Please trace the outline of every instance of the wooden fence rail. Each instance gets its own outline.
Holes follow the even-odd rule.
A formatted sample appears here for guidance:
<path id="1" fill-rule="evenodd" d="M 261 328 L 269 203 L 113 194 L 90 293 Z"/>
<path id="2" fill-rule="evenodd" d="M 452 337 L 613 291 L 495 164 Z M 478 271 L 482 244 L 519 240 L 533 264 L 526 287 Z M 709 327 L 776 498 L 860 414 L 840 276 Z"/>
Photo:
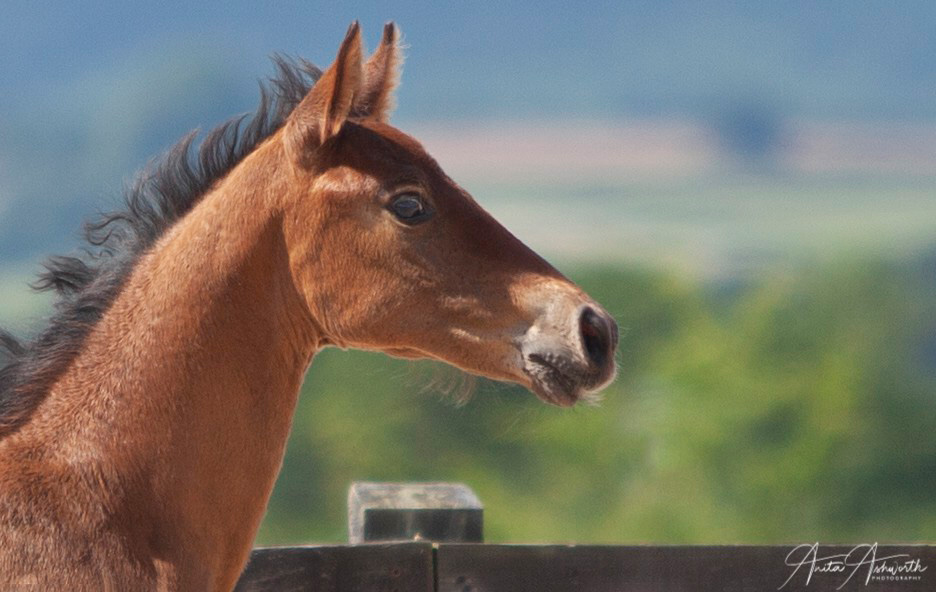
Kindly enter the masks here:
<path id="1" fill-rule="evenodd" d="M 936 545 L 883 545 L 876 548 L 876 560 L 872 561 L 870 545 L 819 546 L 815 571 L 811 571 L 811 562 L 798 567 L 786 565 L 794 546 L 584 546 L 398 543 L 339 546 L 257 549 L 235 590 L 242 592 L 616 592 L 764 592 L 780 590 L 801 591 L 933 592 L 936 588 Z M 822 557 L 852 553 L 849 566 L 836 567 Z M 796 558 L 803 559 L 808 551 L 804 549 Z"/>
<path id="2" fill-rule="evenodd" d="M 849 545 L 705 546 L 516 545 L 421 541 L 420 527 L 451 541 L 453 532 L 468 540 L 477 540 L 481 528 L 480 504 L 469 490 L 444 491 L 444 484 L 391 486 L 387 499 L 372 495 L 371 484 L 355 485 L 349 497 L 352 537 L 364 537 L 360 544 L 349 545 L 256 549 L 236 588 L 238 592 L 685 592 L 851 591 L 886 592 L 936 592 L 936 545 L 879 545 L 872 543 Z M 387 528 L 399 528 L 399 538 L 418 539 L 414 542 L 369 542 L 394 536 Z M 386 520 L 389 507 L 402 512 L 396 520 Z M 439 524 L 451 525 L 449 532 L 441 532 Z M 379 484 L 383 496 L 389 485 Z M 433 506 L 441 513 L 433 517 Z"/>

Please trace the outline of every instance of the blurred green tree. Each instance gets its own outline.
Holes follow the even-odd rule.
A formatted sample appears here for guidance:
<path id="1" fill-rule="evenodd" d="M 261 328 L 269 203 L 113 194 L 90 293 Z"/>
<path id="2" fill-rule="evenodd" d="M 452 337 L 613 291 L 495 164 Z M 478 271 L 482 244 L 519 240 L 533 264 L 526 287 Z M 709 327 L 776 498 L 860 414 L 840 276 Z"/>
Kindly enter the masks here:
<path id="1" fill-rule="evenodd" d="M 926 540 L 936 529 L 936 361 L 926 358 L 936 334 L 936 300 L 925 276 L 911 266 L 857 261 L 766 278 L 729 293 L 649 270 L 609 267 L 578 270 L 574 278 L 613 313 L 621 325 L 620 376 L 599 407 L 563 411 L 545 406 L 520 388 L 479 380 L 472 398 L 462 406 L 425 385 L 454 375 L 437 364 L 404 362 L 369 353 L 325 351 L 316 358 L 304 387 L 284 467 L 261 532 L 261 543 L 339 542 L 345 539 L 345 493 L 351 480 L 458 480 L 472 485 L 486 505 L 486 540 L 550 542 L 771 543 L 822 540 Z"/>

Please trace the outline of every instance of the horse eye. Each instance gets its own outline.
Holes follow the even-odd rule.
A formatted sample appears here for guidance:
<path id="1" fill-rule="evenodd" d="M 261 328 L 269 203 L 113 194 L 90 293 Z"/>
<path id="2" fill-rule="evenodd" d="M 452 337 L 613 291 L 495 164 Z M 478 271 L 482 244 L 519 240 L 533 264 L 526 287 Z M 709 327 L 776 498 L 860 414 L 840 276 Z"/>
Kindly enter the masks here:
<path id="1" fill-rule="evenodd" d="M 397 218 L 405 223 L 414 224 L 422 221 L 428 218 L 429 213 L 422 200 L 417 194 L 402 194 L 394 199 L 389 205 L 389 208 Z"/>

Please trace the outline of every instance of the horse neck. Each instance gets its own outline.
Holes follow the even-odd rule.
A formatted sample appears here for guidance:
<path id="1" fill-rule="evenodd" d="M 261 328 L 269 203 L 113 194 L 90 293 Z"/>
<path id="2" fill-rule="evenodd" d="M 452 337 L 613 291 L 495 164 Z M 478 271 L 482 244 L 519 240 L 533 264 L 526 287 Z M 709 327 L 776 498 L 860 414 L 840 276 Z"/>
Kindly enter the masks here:
<path id="1" fill-rule="evenodd" d="M 177 557 L 192 557 L 214 576 L 238 569 L 249 550 L 279 469 L 302 377 L 318 345 L 316 331 L 290 277 L 281 224 L 273 199 L 285 175 L 265 161 L 274 155 L 252 154 L 165 235 L 139 262 L 118 298 L 96 327 L 69 372 L 55 386 L 45 407 L 46 426 L 56 425 L 60 453 L 76 466 L 91 463 L 107 482 L 114 507 L 128 507 L 127 526 L 173 563 Z M 233 556 L 235 565 L 213 565 L 208 553 L 222 561 Z"/>

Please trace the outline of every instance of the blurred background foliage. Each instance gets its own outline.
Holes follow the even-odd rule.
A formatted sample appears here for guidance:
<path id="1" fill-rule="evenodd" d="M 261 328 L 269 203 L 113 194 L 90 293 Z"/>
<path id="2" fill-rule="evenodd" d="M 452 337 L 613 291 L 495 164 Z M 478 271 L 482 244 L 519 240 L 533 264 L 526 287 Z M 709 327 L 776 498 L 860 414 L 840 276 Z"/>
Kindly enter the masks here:
<path id="1" fill-rule="evenodd" d="M 258 540 L 263 544 L 345 541 L 345 495 L 351 480 L 454 480 L 470 484 L 485 502 L 487 541 L 717 543 L 925 541 L 936 534 L 936 118 L 936 4 L 925 2 L 730 3 L 636 2 L 503 2 L 483 7 L 464 3 L 278 2 L 265 7 L 246 0 L 150 3 L 107 0 L 32 2 L 9 0 L 0 11 L 0 323 L 26 335 L 40 327 L 51 303 L 25 287 L 45 254 L 74 251 L 81 218 L 113 206 L 124 179 L 192 127 L 205 128 L 255 106 L 256 80 L 271 72 L 265 56 L 279 50 L 327 65 L 351 19 L 360 19 L 372 47 L 385 20 L 397 20 L 409 45 L 395 122 L 424 141 L 430 153 L 492 213 L 604 304 L 621 325 L 620 374 L 598 407 L 563 410 L 547 407 L 521 388 L 471 380 L 432 362 L 404 362 L 369 353 L 327 350 L 318 355 L 306 379 L 284 465 Z"/>
<path id="2" fill-rule="evenodd" d="M 358 352 L 325 351 L 315 360 L 304 390 L 285 464 L 260 540 L 267 543 L 306 540 L 336 541 L 344 537 L 343 495 L 350 480 L 455 480 L 469 482 L 486 504 L 487 541 L 759 543 L 811 540 L 930 540 L 936 527 L 936 439 L 935 370 L 932 358 L 936 335 L 936 258 L 928 256 L 905 262 L 845 262 L 777 277 L 756 278 L 727 295 L 714 287 L 670 274 L 627 266 L 580 267 L 572 277 L 613 311 L 622 328 L 621 374 L 599 407 L 564 412 L 547 408 L 521 389 L 479 380 L 469 401 L 460 406 L 426 386 L 440 369 Z"/>

